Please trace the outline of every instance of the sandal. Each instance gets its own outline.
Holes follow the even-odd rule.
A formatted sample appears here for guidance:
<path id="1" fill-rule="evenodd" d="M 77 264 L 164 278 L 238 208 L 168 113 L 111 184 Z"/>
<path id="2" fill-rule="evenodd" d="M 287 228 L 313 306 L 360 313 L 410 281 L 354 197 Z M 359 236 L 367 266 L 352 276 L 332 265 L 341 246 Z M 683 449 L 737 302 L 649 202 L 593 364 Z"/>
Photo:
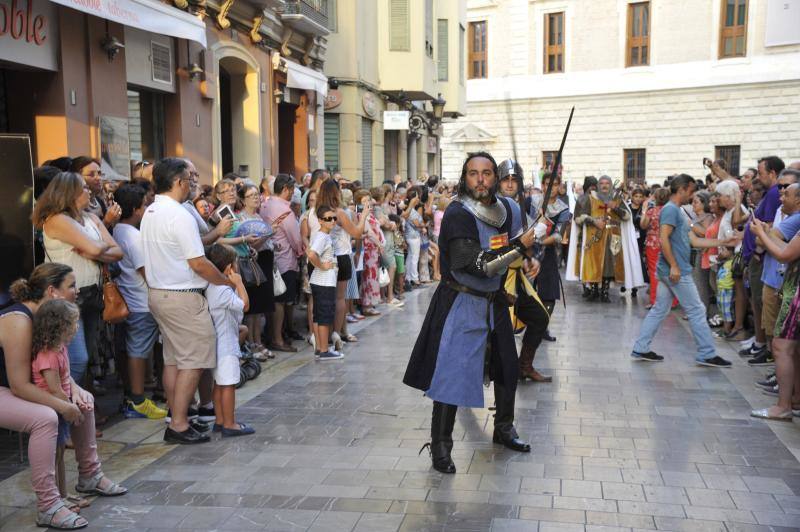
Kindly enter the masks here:
<path id="1" fill-rule="evenodd" d="M 368 309 L 363 311 L 364 316 L 373 317 L 381 315 L 381 312 L 378 311 L 373 309 Z"/>
<path id="2" fill-rule="evenodd" d="M 89 479 L 79 479 L 78 483 L 75 488 L 79 493 L 99 495 L 109 497 L 119 496 L 127 493 L 127 489 L 106 478 L 102 472 Z M 104 488 L 100 488 L 100 484 L 103 478 L 107 479 L 109 484 Z"/>
<path id="3" fill-rule="evenodd" d="M 777 415 L 770 415 L 768 408 L 752 410 L 750 416 L 754 418 L 787 422 L 792 422 L 793 418 L 793 413 L 791 410 Z"/>
<path id="4" fill-rule="evenodd" d="M 69 510 L 63 500 L 59 500 L 46 511 L 37 513 L 36 526 L 51 528 L 59 530 L 73 530 L 85 528 L 89 524 L 87 520 L 76 513 Z M 65 515 L 60 519 L 56 520 L 56 514 L 63 509 L 67 509 L 69 513 Z"/>
<path id="5" fill-rule="evenodd" d="M 358 338 L 352 334 L 348 334 L 346 335 L 341 337 L 341 339 L 345 342 L 350 343 L 354 343 L 358 341 Z"/>
<path id="6" fill-rule="evenodd" d="M 68 507 L 73 511 L 79 514 L 79 510 L 83 508 L 89 507 L 92 503 L 86 498 L 76 495 L 69 494 L 63 499 Z"/>
<path id="7" fill-rule="evenodd" d="M 725 339 L 732 339 L 743 331 L 743 329 L 739 328 L 741 329 L 734 329 L 729 332 L 730 333 L 725 334 Z"/>

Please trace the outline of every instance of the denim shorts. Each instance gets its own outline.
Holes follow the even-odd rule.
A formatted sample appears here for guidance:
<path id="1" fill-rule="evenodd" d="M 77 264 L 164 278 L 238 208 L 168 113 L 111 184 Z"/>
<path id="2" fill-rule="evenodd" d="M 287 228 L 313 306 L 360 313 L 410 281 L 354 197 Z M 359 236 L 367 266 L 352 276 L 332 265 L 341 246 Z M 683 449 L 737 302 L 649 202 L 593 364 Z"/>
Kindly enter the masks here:
<path id="1" fill-rule="evenodd" d="M 126 347 L 127 355 L 132 358 L 148 358 L 149 353 L 153 348 L 158 337 L 159 333 L 158 325 L 150 312 L 131 312 L 125 322 L 125 329 Z"/>

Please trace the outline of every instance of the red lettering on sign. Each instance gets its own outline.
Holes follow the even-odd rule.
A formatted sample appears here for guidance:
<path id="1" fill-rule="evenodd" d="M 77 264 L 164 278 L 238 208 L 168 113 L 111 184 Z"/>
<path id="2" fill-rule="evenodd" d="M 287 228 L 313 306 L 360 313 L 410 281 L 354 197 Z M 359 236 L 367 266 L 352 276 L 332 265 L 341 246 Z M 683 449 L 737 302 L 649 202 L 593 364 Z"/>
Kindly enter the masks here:
<path id="1" fill-rule="evenodd" d="M 7 34 L 14 40 L 20 40 L 23 38 L 28 42 L 33 42 L 38 46 L 43 44 L 47 38 L 46 29 L 47 21 L 43 15 L 33 15 L 34 4 L 34 0 L 11 0 L 10 4 L 4 3 L 0 3 L 0 38 Z"/>

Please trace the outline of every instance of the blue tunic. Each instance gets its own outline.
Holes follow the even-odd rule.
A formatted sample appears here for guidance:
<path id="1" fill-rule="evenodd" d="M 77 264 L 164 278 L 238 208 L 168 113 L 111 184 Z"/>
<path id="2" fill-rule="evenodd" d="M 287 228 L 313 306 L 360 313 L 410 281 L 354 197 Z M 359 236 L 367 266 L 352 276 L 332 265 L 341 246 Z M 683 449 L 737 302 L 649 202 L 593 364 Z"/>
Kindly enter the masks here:
<path id="1" fill-rule="evenodd" d="M 434 374 L 426 395 L 436 401 L 452 405 L 479 408 L 484 407 L 483 388 L 484 365 L 488 335 L 487 320 L 491 323 L 490 327 L 494 329 L 494 315 L 492 307 L 488 299 L 460 292 L 455 299 L 443 327 Z M 482 292 L 494 292 L 500 289 L 503 277 L 480 278 L 461 271 L 452 271 L 451 274 L 458 283 Z M 501 233 L 498 229 L 476 218 L 481 248 L 490 249 L 490 238 Z"/>

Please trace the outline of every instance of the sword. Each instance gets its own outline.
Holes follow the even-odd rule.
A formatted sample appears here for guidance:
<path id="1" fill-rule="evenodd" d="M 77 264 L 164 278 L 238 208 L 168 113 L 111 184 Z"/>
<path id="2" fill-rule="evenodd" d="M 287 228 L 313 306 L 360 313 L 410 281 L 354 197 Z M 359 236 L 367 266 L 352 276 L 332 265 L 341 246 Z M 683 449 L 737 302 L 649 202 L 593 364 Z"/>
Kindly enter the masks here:
<path id="1" fill-rule="evenodd" d="M 552 192 L 552 187 L 554 180 L 551 176 L 556 176 L 560 165 L 563 151 L 573 116 L 575 108 L 573 105 L 569 117 L 562 139 L 559 149 L 554 159 L 549 182 L 543 198 L 542 209 L 540 216 L 545 216 L 546 211 Z"/>
<path id="2" fill-rule="evenodd" d="M 519 164 L 516 145 L 515 130 L 513 122 L 510 93 L 506 90 L 506 110 L 508 118 L 510 135 L 512 146 L 513 159 L 515 164 Z M 516 200 L 520 208 L 522 225 L 522 232 L 526 231 L 528 227 L 527 220 L 527 213 L 525 212 L 524 191 L 521 189 L 517 191 Z M 522 179 L 520 179 L 520 185 L 524 187 L 524 183 Z"/>

